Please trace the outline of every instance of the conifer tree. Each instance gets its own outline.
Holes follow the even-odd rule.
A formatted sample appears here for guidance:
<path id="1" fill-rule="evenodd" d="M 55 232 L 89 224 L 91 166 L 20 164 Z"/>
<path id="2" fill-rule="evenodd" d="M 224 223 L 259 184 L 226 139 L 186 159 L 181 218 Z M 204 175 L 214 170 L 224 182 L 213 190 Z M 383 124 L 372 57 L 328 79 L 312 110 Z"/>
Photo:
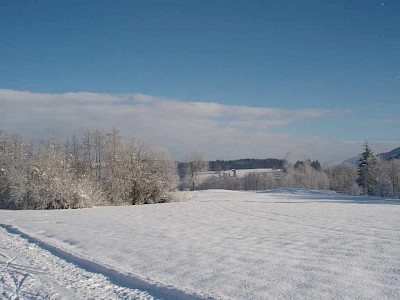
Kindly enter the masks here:
<path id="1" fill-rule="evenodd" d="M 376 160 L 374 155 L 367 142 L 365 142 L 364 146 L 364 150 L 361 156 L 360 161 L 358 165 L 357 172 L 358 177 L 357 178 L 357 184 L 361 187 L 363 194 L 371 195 L 375 194 L 376 186 L 375 170 L 376 168 Z"/>

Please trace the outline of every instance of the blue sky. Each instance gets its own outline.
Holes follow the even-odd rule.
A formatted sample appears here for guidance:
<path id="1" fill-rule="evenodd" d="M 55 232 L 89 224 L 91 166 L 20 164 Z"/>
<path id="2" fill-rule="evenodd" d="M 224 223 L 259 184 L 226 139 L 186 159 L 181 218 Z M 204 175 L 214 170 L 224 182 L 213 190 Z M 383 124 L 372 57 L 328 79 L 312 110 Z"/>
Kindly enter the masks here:
<path id="1" fill-rule="evenodd" d="M 352 153 L 360 146 L 365 139 L 371 142 L 378 153 L 400 145 L 399 121 L 400 101 L 400 1 L 349 0 L 337 1 L 99 1 L 11 1 L 3 0 L 0 4 L 0 89 L 5 91 L 0 97 L 3 113 L 9 115 L 15 114 L 21 102 L 7 97 L 21 97 L 21 94 L 6 91 L 29 91 L 33 95 L 56 95 L 75 105 L 65 94 L 76 92 L 88 92 L 102 96 L 130 95 L 128 99 L 136 99 L 138 94 L 181 103 L 212 103 L 230 107 L 266 108 L 277 109 L 276 113 L 290 120 L 276 122 L 278 117 L 264 114 L 249 117 L 222 113 L 208 116 L 197 114 L 202 119 L 212 119 L 217 122 L 209 130 L 240 130 L 231 140 L 240 139 L 246 132 L 255 142 L 242 151 L 235 151 L 242 147 L 229 140 L 230 150 L 207 145 L 207 134 L 202 142 L 179 140 L 174 132 L 165 132 L 166 137 L 153 136 L 143 128 L 139 130 L 112 120 L 111 113 L 106 124 L 89 119 L 86 125 L 120 125 L 128 135 L 148 136 L 149 140 L 167 147 L 177 159 L 193 148 L 202 150 L 211 158 L 259 157 L 283 155 L 288 151 L 294 152 L 295 156 L 308 155 L 317 158 L 339 160 L 358 153 Z M 31 118 L 28 114 L 0 120 L 0 127 L 33 135 L 41 135 L 31 130 L 32 126 L 41 131 L 56 126 L 41 116 L 39 108 L 32 123 L 12 121 Z M 264 123 L 243 126 L 243 120 L 248 118 L 263 119 Z M 328 155 L 327 148 L 347 148 L 334 157 L 331 149 Z M 306 140 L 316 147 L 297 146 L 297 140 Z M 319 113 L 300 118 L 298 114 L 307 110 Z M 258 139 L 268 138 L 274 145 L 258 143 Z M 288 143 L 270 136 L 288 136 Z M 177 123 L 176 114 L 171 110 L 168 116 Z M 23 103 L 37 107 L 27 97 Z M 240 123 L 224 122 L 227 117 Z M 182 147 L 178 151 L 175 143 L 180 143 Z M 61 119 L 67 118 L 61 109 Z M 265 147 L 263 153 L 256 147 Z M 268 147 L 277 148 L 268 152 Z"/>

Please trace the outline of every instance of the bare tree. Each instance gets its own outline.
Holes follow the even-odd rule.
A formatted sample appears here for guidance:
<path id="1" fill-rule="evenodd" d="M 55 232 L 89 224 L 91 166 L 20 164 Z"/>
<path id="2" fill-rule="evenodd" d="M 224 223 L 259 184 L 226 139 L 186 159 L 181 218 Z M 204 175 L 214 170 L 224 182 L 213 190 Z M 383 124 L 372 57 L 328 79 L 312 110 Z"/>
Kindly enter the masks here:
<path id="1" fill-rule="evenodd" d="M 185 163 L 185 170 L 184 183 L 185 187 L 190 185 L 190 189 L 194 191 L 195 188 L 197 177 L 200 172 L 207 171 L 208 169 L 208 162 L 204 159 L 204 155 L 198 152 L 194 152 L 187 156 Z"/>
<path id="2" fill-rule="evenodd" d="M 330 189 L 342 193 L 354 193 L 354 186 L 356 182 L 357 174 L 357 168 L 355 165 L 345 164 L 341 164 L 336 166 L 328 168 L 324 171 L 328 174 L 330 181 Z"/>
<path id="3" fill-rule="evenodd" d="M 131 143 L 122 144 L 116 148 L 112 147 L 107 147 L 111 152 L 106 157 L 106 189 L 112 202 L 118 204 L 141 204 L 161 202 L 166 201 L 169 192 L 177 188 L 177 171 L 175 163 L 173 163 L 166 153 L 146 143 L 132 141 Z M 110 141 L 114 141 L 113 137 Z"/>
<path id="4" fill-rule="evenodd" d="M 11 137 L 0 131 L 0 206 L 9 208 L 26 209 L 53 209 L 86 207 L 108 203 L 113 204 L 139 204 L 161 202 L 171 199 L 169 192 L 177 188 L 177 173 L 176 166 L 165 152 L 157 149 L 149 144 L 133 142 L 124 144 L 118 130 L 114 129 L 108 134 L 104 134 L 99 129 L 93 132 L 87 131 L 81 140 L 75 137 L 67 139 L 61 147 L 54 135 L 49 139 L 41 142 L 35 151 L 17 135 Z"/>
<path id="5" fill-rule="evenodd" d="M 393 159 L 388 162 L 387 171 L 388 176 L 391 186 L 392 196 L 400 196 L 400 159 Z"/>

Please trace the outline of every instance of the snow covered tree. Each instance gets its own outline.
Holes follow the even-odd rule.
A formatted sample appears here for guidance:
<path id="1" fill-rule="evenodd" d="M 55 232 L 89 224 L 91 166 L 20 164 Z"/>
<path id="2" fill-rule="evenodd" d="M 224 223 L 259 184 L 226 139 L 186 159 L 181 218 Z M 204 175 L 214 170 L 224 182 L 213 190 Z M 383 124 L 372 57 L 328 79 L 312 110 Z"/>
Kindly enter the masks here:
<path id="1" fill-rule="evenodd" d="M 361 156 L 360 162 L 359 162 L 357 170 L 357 176 L 358 174 L 357 181 L 358 185 L 361 187 L 363 194 L 369 195 L 373 195 L 376 193 L 377 183 L 376 175 L 377 167 L 377 161 L 374 155 L 367 142 L 365 142 L 364 146 L 364 150 Z"/>
<path id="2" fill-rule="evenodd" d="M 287 188 L 294 188 L 317 189 L 325 189 L 329 188 L 329 179 L 327 175 L 321 170 L 320 163 L 317 161 L 312 162 L 311 160 L 305 157 L 303 161 L 297 161 L 294 166 L 291 162 L 290 155 L 287 155 L 284 161 L 284 174 L 282 179 L 281 186 Z"/>
<path id="3" fill-rule="evenodd" d="M 392 159 L 388 161 L 381 158 L 377 158 L 377 189 L 378 194 L 382 197 L 397 196 L 399 191 L 400 177 L 400 159 Z"/>
<path id="4" fill-rule="evenodd" d="M 272 174 L 266 173 L 255 172 L 251 172 L 247 174 L 242 178 L 240 178 L 241 183 L 241 189 L 246 190 L 262 190 L 271 189 L 276 187 L 276 183 L 275 178 Z"/>
<path id="5" fill-rule="evenodd" d="M 76 137 L 66 139 L 62 147 L 54 136 L 46 141 L 41 142 L 36 150 L 17 136 L 9 136 L 0 130 L 0 207 L 16 209 L 55 209 L 88 207 L 106 204 L 140 204 L 162 202 L 168 201 L 172 198 L 169 192 L 177 188 L 177 180 L 176 165 L 165 152 L 143 143 L 124 143 L 118 131 L 114 130 L 108 134 L 103 134 L 101 130 L 96 130 L 92 133 L 88 130 L 81 141 Z"/>
<path id="6" fill-rule="evenodd" d="M 109 133 L 109 138 L 105 148 L 106 153 L 104 163 L 104 178 L 103 185 L 110 201 L 114 204 L 133 204 L 131 205 L 163 202 L 170 198 L 169 192 L 177 188 L 177 169 L 175 163 L 170 159 L 166 153 L 148 144 L 133 141 L 129 143 L 122 142 L 118 132 Z"/>
<path id="7" fill-rule="evenodd" d="M 355 193 L 354 188 L 354 184 L 356 183 L 357 175 L 357 167 L 353 165 L 347 164 L 341 164 L 327 169 L 326 172 L 328 174 L 330 182 L 330 189 L 342 193 L 348 193 L 352 194 Z"/>
<path id="8" fill-rule="evenodd" d="M 394 196 L 400 196 L 400 159 L 391 159 L 387 164 L 387 172 L 390 184 L 391 184 L 391 195 Z"/>
<path id="9" fill-rule="evenodd" d="M 23 205 L 26 200 L 30 196 L 29 191 L 29 185 L 27 181 L 27 173 L 29 169 L 29 163 L 32 156 L 32 149 L 30 145 L 24 141 L 20 136 L 17 135 L 9 136 L 3 133 L 2 138 L 2 150 L 0 156 L 0 182 L 0 206 L 4 208 L 18 208 L 18 206 Z"/>
<path id="10" fill-rule="evenodd" d="M 208 169 L 208 162 L 204 159 L 204 155 L 200 153 L 196 152 L 191 153 L 186 159 L 185 163 L 185 167 L 184 186 L 186 187 L 190 186 L 190 189 L 194 191 L 195 187 L 197 176 L 200 172 L 209 170 Z"/>
<path id="11" fill-rule="evenodd" d="M 9 195 L 9 190 L 10 184 L 7 172 L 9 167 L 10 160 L 8 152 L 8 146 L 9 138 L 5 132 L 3 132 L 0 128 L 0 207 L 5 206 L 5 202 Z"/>
<path id="12" fill-rule="evenodd" d="M 285 156 L 283 164 L 283 169 L 284 175 L 282 181 L 282 187 L 291 188 L 295 187 L 294 176 L 294 167 L 292 161 L 292 155 L 289 151 Z"/>

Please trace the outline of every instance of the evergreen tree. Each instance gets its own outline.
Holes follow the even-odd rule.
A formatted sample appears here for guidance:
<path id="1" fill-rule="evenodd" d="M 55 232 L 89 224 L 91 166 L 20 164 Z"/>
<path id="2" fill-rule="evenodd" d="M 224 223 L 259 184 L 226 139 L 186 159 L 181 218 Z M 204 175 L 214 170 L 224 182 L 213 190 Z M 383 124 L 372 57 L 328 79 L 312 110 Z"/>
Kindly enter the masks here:
<path id="1" fill-rule="evenodd" d="M 376 161 L 375 157 L 367 142 L 365 142 L 364 146 L 364 150 L 361 156 L 360 161 L 358 165 L 357 172 L 358 177 L 357 178 L 357 184 L 361 187 L 364 194 L 371 195 L 375 194 L 377 182 L 375 177 Z"/>

